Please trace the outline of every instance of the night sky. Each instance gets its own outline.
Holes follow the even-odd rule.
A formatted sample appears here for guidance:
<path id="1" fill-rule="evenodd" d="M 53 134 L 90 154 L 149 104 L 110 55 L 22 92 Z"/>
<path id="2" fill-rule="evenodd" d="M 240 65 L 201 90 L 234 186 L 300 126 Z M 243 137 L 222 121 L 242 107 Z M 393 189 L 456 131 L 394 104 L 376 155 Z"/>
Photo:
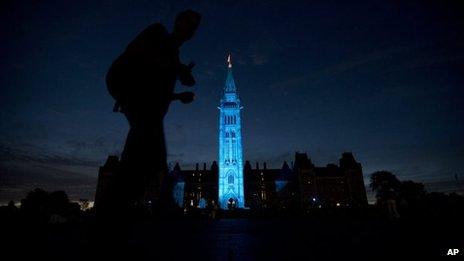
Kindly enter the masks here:
<path id="1" fill-rule="evenodd" d="M 112 112 L 113 101 L 106 89 L 104 77 L 111 63 L 137 34 L 151 23 L 161 22 L 171 31 L 175 14 L 190 7 L 203 15 L 197 35 L 180 49 L 183 62 L 195 61 L 196 99 L 190 106 L 173 102 L 165 121 L 170 163 L 178 161 L 183 168 L 193 168 L 195 162 L 211 162 L 217 159 L 218 106 L 227 71 L 226 58 L 228 52 L 232 53 L 234 76 L 243 104 L 243 142 L 245 160 L 267 162 L 269 167 L 280 167 L 284 160 L 291 162 L 295 151 L 306 152 L 318 166 L 338 162 L 342 152 L 350 150 L 363 165 L 366 184 L 370 173 L 377 170 L 391 170 L 402 180 L 410 179 L 426 183 L 426 189 L 440 191 L 463 191 L 464 163 L 464 75 L 464 9 L 445 0 L 431 4 L 420 1 L 344 1 L 190 1 L 43 1 L 1 1 L 0 11 L 0 202 L 20 198 L 35 187 L 66 190 L 73 198 L 93 198 L 98 169 L 108 155 L 121 153 L 128 126 L 122 114 Z M 187 90 L 181 86 L 176 86 L 178 91 Z"/>

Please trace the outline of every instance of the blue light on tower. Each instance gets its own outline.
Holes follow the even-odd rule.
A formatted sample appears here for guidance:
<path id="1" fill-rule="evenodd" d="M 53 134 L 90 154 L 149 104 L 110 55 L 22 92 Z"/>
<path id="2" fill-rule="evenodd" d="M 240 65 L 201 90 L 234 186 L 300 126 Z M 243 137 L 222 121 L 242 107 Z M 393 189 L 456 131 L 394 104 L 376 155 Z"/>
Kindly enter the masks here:
<path id="1" fill-rule="evenodd" d="M 219 204 L 222 209 L 237 208 L 244 208 L 243 164 L 242 142 L 241 129 L 241 105 L 233 77 L 232 69 L 231 57 L 229 53 L 227 61 L 228 65 L 228 72 L 224 89 L 224 94 L 220 102 L 219 111 L 219 178 Z"/>

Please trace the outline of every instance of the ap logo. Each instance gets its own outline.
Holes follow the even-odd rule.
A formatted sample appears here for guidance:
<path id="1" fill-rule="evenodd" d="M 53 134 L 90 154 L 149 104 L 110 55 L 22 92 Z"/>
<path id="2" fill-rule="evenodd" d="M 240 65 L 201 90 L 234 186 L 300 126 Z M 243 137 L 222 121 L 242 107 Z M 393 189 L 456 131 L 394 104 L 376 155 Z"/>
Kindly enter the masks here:
<path id="1" fill-rule="evenodd" d="M 448 257 L 450 255 L 454 255 L 454 256 L 458 255 L 459 251 L 459 249 L 448 249 L 447 253 Z"/>

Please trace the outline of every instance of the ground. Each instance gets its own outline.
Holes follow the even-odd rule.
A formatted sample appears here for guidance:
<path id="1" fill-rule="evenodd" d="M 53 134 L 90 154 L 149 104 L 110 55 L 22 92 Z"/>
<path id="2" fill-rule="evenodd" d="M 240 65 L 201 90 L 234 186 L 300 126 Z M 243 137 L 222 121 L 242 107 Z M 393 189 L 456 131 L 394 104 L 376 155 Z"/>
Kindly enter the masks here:
<path id="1" fill-rule="evenodd" d="M 129 225 L 86 223 L 55 225 L 49 225 L 41 227 L 23 227 L 11 236 L 9 242 L 15 248 L 24 249 L 28 251 L 16 251 L 16 255 L 27 255 L 52 257 L 62 260 L 81 260 L 93 257 L 109 259 L 120 257 L 124 255 L 130 256 L 132 260 L 304 260 L 317 257 L 340 257 L 357 256 L 374 257 L 435 256 L 446 255 L 449 248 L 457 248 L 464 252 L 463 224 L 455 219 L 442 220 L 437 218 L 392 220 L 368 217 L 324 216 L 306 217 L 266 218 L 229 218 L 216 220 L 183 218 L 159 219 L 151 219 L 135 222 Z"/>

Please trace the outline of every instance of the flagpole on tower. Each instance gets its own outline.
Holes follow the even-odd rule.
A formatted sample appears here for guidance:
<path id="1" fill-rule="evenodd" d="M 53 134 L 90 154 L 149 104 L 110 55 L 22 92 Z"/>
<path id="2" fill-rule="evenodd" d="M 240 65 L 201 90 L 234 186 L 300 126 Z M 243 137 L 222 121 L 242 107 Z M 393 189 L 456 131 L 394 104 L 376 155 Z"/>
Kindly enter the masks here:
<path id="1" fill-rule="evenodd" d="M 231 54 L 229 53 L 227 58 L 228 68 L 232 68 Z"/>

